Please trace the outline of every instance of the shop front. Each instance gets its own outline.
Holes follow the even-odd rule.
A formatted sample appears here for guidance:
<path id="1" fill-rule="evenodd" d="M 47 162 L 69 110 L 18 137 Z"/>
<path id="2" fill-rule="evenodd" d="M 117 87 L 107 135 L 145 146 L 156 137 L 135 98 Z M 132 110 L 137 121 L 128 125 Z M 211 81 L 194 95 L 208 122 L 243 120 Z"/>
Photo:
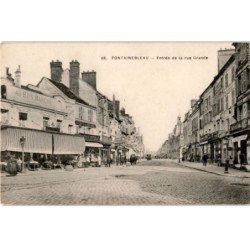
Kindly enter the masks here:
<path id="1" fill-rule="evenodd" d="M 86 142 L 86 149 L 84 155 L 84 166 L 86 167 L 93 166 L 91 167 L 96 167 L 100 166 L 101 162 L 100 160 L 101 158 L 101 150 L 103 147 L 103 145 L 97 142 Z"/>
<path id="2" fill-rule="evenodd" d="M 44 164 L 44 162 L 50 162 L 51 166 L 54 164 L 61 164 L 63 159 L 69 158 L 77 160 L 78 157 L 84 153 L 85 147 L 85 141 L 83 137 L 74 135 L 67 134 L 53 133 L 45 131 L 11 126 L 2 126 L 1 131 L 1 162 L 6 162 L 10 156 L 16 159 L 22 159 L 27 166 L 33 165 L 40 166 Z"/>
<path id="3" fill-rule="evenodd" d="M 243 163 L 246 164 L 250 163 L 248 161 L 250 151 L 249 149 L 250 143 L 248 142 L 248 138 L 249 139 L 247 134 L 246 134 L 244 135 L 235 136 L 232 140 L 233 150 L 233 154 L 234 164 L 240 164 L 241 162 L 241 158 L 243 159 Z"/>

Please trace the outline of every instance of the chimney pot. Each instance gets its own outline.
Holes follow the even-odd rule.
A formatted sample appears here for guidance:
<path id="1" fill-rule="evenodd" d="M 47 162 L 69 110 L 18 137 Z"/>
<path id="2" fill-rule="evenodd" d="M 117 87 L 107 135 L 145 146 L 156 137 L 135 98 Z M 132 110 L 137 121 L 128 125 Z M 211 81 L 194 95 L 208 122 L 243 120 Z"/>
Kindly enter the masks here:
<path id="1" fill-rule="evenodd" d="M 51 75 L 51 79 L 54 81 L 59 82 L 61 82 L 62 78 L 62 73 L 63 71 L 62 66 L 62 62 L 58 60 L 54 61 L 52 59 L 52 62 L 50 62 Z"/>
<path id="2" fill-rule="evenodd" d="M 76 60 L 72 60 L 70 63 L 70 89 L 75 95 L 79 96 L 79 86 L 80 70 L 80 63 Z"/>
<path id="3" fill-rule="evenodd" d="M 96 90 L 97 89 L 96 86 L 96 72 L 94 71 L 90 71 L 84 72 L 83 70 L 82 75 L 82 80 L 86 82 L 90 85 Z"/>

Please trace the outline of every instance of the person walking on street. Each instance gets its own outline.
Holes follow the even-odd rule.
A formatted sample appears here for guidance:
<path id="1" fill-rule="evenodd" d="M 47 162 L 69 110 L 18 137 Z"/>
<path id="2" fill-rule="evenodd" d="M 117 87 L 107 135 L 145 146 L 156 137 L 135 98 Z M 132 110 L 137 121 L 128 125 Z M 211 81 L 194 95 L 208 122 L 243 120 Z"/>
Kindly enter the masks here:
<path id="1" fill-rule="evenodd" d="M 22 171 L 22 159 L 21 161 L 20 157 L 18 157 L 17 162 L 17 171 L 20 172 Z"/>
<path id="2" fill-rule="evenodd" d="M 111 163 L 111 158 L 109 156 L 107 159 L 107 166 L 110 167 Z"/>
<path id="3" fill-rule="evenodd" d="M 203 162 L 203 166 L 206 166 L 208 157 L 207 154 L 204 154 L 202 158 Z"/>
<path id="4" fill-rule="evenodd" d="M 225 165 L 225 169 L 224 173 L 230 173 L 228 171 L 229 167 L 229 163 L 230 157 L 228 156 L 227 155 Z"/>
<path id="5" fill-rule="evenodd" d="M 217 157 L 217 160 L 218 166 L 221 166 L 221 154 L 219 153 Z"/>
<path id="6" fill-rule="evenodd" d="M 98 167 L 101 167 L 101 157 L 102 156 L 98 155 L 98 160 L 97 158 L 98 162 Z"/>
<path id="7" fill-rule="evenodd" d="M 240 168 L 244 168 L 245 155 L 244 157 L 244 155 L 241 151 L 239 155 L 240 161 Z"/>

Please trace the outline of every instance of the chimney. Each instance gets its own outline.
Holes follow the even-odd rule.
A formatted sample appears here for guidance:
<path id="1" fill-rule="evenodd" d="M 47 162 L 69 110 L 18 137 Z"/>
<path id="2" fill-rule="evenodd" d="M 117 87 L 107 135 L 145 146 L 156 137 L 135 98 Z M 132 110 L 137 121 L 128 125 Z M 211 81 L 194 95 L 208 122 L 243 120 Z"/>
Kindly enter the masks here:
<path id="1" fill-rule="evenodd" d="M 115 101 L 115 110 L 116 116 L 119 120 L 120 105 L 120 101 L 116 100 Z"/>
<path id="2" fill-rule="evenodd" d="M 14 82 L 14 78 L 13 80 L 12 75 L 9 70 L 9 67 L 6 67 L 6 78 L 12 82 L 13 84 Z"/>
<path id="3" fill-rule="evenodd" d="M 80 65 L 78 61 L 76 59 L 74 62 L 74 60 L 70 62 L 70 82 L 69 87 L 70 85 L 70 89 L 75 95 L 79 96 L 79 86 L 80 70 Z"/>
<path id="4" fill-rule="evenodd" d="M 94 71 L 90 71 L 84 72 L 83 70 L 82 75 L 82 80 L 86 82 L 90 85 L 96 90 L 97 89 L 96 86 L 96 72 Z"/>
<path id="5" fill-rule="evenodd" d="M 54 61 L 50 62 L 51 76 L 51 80 L 58 82 L 61 82 L 62 78 L 62 73 L 63 71 L 62 66 L 62 62 L 61 62 L 57 60 L 58 61 Z"/>
<path id="6" fill-rule="evenodd" d="M 15 73 L 15 86 L 20 87 L 21 85 L 21 74 L 20 65 L 18 65 L 18 67 Z"/>
<path id="7" fill-rule="evenodd" d="M 126 112 L 125 114 L 125 108 L 123 106 L 120 111 L 121 115 L 125 116 Z"/>
<path id="8" fill-rule="evenodd" d="M 218 72 L 220 71 L 229 59 L 235 52 L 235 50 L 233 49 L 220 49 L 218 52 Z"/>

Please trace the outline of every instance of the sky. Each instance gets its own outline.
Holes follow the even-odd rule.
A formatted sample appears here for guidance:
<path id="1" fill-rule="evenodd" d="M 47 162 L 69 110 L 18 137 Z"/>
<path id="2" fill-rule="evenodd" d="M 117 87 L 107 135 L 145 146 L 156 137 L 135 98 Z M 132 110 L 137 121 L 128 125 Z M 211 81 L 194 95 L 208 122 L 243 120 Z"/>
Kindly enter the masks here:
<path id="1" fill-rule="evenodd" d="M 147 150 L 156 151 L 167 138 L 168 133 L 172 132 L 177 120 L 177 116 L 180 115 L 182 119 L 190 107 L 190 103 L 191 99 L 197 99 L 202 92 L 211 82 L 214 76 L 218 73 L 217 56 L 218 49 L 232 48 L 232 43 L 215 43 L 201 42 L 189 43 L 179 42 L 174 43 L 166 42 L 143 43 L 139 42 L 109 43 L 65 43 L 5 43 L 1 45 L 1 52 L 2 56 L 1 65 L 1 76 L 5 76 L 5 68 L 9 67 L 13 77 L 18 65 L 21 65 L 21 79 L 22 85 L 32 84 L 36 85 L 43 76 L 50 77 L 50 63 L 53 59 L 62 61 L 64 69 L 69 68 L 69 62 L 73 60 L 78 60 L 80 64 L 80 72 L 89 70 L 93 70 L 97 72 L 97 89 L 112 100 L 113 93 L 116 99 L 119 99 L 123 108 L 133 117 L 137 127 L 139 127 L 144 139 L 144 143 Z M 130 59 L 116 59 L 121 56 L 125 57 L 140 56 L 149 58 L 140 60 Z M 164 57 L 164 59 L 157 59 L 157 57 Z"/>

